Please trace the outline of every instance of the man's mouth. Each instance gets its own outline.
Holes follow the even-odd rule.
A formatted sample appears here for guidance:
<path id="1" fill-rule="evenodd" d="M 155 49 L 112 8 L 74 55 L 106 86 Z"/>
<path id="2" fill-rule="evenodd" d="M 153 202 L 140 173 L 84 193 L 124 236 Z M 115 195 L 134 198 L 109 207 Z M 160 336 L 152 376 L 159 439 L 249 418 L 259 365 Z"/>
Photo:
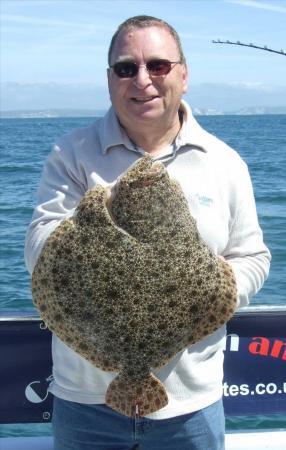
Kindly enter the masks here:
<path id="1" fill-rule="evenodd" d="M 133 97 L 130 99 L 136 103 L 145 103 L 150 102 L 155 99 L 159 97 L 157 96 L 151 96 L 147 97 Z"/>

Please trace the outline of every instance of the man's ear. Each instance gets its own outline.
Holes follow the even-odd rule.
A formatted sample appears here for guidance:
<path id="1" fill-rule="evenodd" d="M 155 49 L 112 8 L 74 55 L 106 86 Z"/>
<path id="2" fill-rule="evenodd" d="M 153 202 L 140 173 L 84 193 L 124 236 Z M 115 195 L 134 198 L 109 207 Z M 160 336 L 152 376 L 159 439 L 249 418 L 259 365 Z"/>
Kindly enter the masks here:
<path id="1" fill-rule="evenodd" d="M 186 93 L 188 88 L 189 76 L 188 68 L 186 64 L 183 64 L 182 67 L 183 86 L 183 93 Z"/>
<path id="2" fill-rule="evenodd" d="M 110 97 L 110 89 L 111 83 L 110 85 L 111 79 L 110 81 L 112 74 L 111 69 L 108 67 L 106 70 L 108 85 L 109 95 Z"/>

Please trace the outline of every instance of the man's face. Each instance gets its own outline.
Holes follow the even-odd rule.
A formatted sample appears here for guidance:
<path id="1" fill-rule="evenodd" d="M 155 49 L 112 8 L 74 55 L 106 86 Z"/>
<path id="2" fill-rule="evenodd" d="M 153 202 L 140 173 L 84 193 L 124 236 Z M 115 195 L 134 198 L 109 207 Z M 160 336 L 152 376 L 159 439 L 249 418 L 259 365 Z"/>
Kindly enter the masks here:
<path id="1" fill-rule="evenodd" d="M 163 129 L 166 125 L 172 125 L 178 118 L 178 111 L 182 95 L 187 91 L 187 70 L 184 64 L 172 65 L 172 69 L 167 75 L 159 76 L 151 76 L 145 67 L 140 67 L 136 76 L 132 78 L 119 78 L 112 69 L 108 69 L 108 81 L 111 100 L 120 121 L 127 131 L 139 126 L 155 126 Z M 152 59 L 166 59 L 170 61 L 179 61 L 180 57 L 176 42 L 167 29 L 157 26 L 147 27 L 149 28 L 126 30 L 118 35 L 111 57 L 111 65 L 120 61 L 132 61 L 140 65 L 145 64 Z"/>

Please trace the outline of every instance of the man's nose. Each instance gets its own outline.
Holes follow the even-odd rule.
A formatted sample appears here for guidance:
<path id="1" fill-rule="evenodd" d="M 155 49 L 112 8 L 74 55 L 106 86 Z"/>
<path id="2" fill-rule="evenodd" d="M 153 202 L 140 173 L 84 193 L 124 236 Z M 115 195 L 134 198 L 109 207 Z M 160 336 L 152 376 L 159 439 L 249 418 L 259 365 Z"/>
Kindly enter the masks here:
<path id="1" fill-rule="evenodd" d="M 138 72 L 136 76 L 134 77 L 133 82 L 136 87 L 140 89 L 142 89 L 144 88 L 152 82 L 151 78 L 146 66 L 144 65 L 140 65 L 138 68 Z"/>

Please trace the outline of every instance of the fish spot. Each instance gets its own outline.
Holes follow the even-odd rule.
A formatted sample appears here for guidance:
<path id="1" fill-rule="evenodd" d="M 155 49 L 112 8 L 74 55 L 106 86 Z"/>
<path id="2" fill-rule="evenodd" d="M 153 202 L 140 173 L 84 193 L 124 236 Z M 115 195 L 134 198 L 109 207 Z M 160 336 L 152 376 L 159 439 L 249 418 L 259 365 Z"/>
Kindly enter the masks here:
<path id="1" fill-rule="evenodd" d="M 170 294 L 176 292 L 177 290 L 177 286 L 175 284 L 171 284 L 163 288 L 162 292 L 166 294 Z"/>
<path id="2" fill-rule="evenodd" d="M 88 311 L 87 311 L 83 313 L 82 316 L 83 320 L 87 321 L 91 321 L 95 320 L 95 316 L 92 312 Z"/>
<path id="3" fill-rule="evenodd" d="M 168 306 L 171 308 L 172 308 L 176 307 L 178 303 L 174 300 L 172 300 L 170 301 Z"/>
<path id="4" fill-rule="evenodd" d="M 190 313 L 192 314 L 196 314 L 199 310 L 199 309 L 198 305 L 191 305 L 189 309 Z"/>
<path id="5" fill-rule="evenodd" d="M 87 235 L 82 235 L 80 238 L 80 240 L 81 244 L 85 246 L 87 243 L 88 245 L 89 239 Z"/>
<path id="6" fill-rule="evenodd" d="M 116 248 L 116 242 L 112 241 L 108 241 L 104 244 L 110 249 L 112 249 Z"/>
<path id="7" fill-rule="evenodd" d="M 154 312 L 156 308 L 154 304 L 149 304 L 147 308 L 149 312 Z"/>
<path id="8" fill-rule="evenodd" d="M 85 295 L 88 297 L 92 297 L 93 293 L 94 293 L 92 289 L 88 288 L 89 289 L 85 289 Z M 84 287 L 84 283 L 83 286 L 81 287 Z"/>
<path id="9" fill-rule="evenodd" d="M 113 288 L 107 290 L 107 294 L 110 299 L 118 299 L 119 295 L 119 292 L 115 289 L 111 289 Z"/>
<path id="10" fill-rule="evenodd" d="M 63 319 L 62 315 L 58 313 L 59 314 L 55 314 L 54 316 L 54 320 L 57 322 L 59 322 L 63 320 Z"/>
<path id="11" fill-rule="evenodd" d="M 233 296 L 234 295 L 230 292 L 228 292 L 225 294 L 225 298 L 228 300 L 231 300 Z"/>
<path id="12" fill-rule="evenodd" d="M 47 311 L 47 306 L 44 304 L 40 304 L 39 307 L 40 311 L 43 312 Z"/>
<path id="13" fill-rule="evenodd" d="M 63 275 L 60 279 L 61 284 L 64 288 L 65 287 L 69 285 L 69 281 L 68 277 L 64 276 Z"/>
<path id="14" fill-rule="evenodd" d="M 79 342 L 78 346 L 80 350 L 85 351 L 89 350 L 88 349 L 88 345 L 84 342 L 80 341 L 82 342 Z"/>

